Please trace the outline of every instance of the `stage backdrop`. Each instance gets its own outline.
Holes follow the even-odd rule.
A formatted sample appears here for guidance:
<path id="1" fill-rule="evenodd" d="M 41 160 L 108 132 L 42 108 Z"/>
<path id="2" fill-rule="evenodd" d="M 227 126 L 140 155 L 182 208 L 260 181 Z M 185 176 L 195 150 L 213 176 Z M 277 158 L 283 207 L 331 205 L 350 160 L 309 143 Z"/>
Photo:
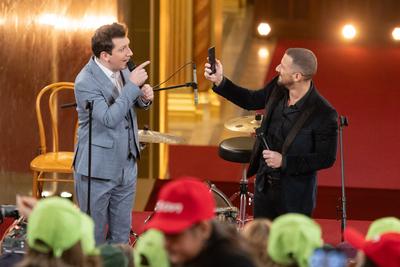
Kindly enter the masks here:
<path id="1" fill-rule="evenodd" d="M 3 192 L 12 190 L 15 198 L 15 191 L 22 186 L 21 182 L 30 185 L 30 174 L 29 165 L 34 156 L 38 154 L 39 140 L 35 108 L 36 96 L 42 87 L 54 82 L 63 81 L 73 82 L 78 72 L 86 63 L 91 55 L 90 44 L 90 39 L 94 29 L 100 25 L 117 21 L 117 1 L 101 0 L 94 1 L 90 0 L 73 1 L 61 0 L 39 0 L 35 1 L 25 0 L 2 0 L 0 6 L 0 87 L 0 179 Z M 76 113 L 74 109 L 59 109 L 61 149 L 68 150 L 73 150 L 73 129 Z M 74 102 L 73 96 L 60 98 L 59 104 Z M 48 148 L 51 149 L 51 143 L 48 142 Z M 49 124 L 45 128 L 49 130 Z"/>

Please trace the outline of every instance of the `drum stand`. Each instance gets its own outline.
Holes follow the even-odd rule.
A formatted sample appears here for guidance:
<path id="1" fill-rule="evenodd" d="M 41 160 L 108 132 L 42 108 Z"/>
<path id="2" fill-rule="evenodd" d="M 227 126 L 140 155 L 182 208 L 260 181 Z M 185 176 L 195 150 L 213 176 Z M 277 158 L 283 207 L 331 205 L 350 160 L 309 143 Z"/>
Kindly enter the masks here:
<path id="1" fill-rule="evenodd" d="M 136 242 L 139 238 L 139 234 L 137 233 L 131 228 L 130 231 L 129 241 L 129 245 L 133 248 Z M 148 215 L 146 219 L 145 219 L 143 224 L 146 225 L 149 220 L 153 217 L 156 211 L 155 209 L 149 214 L 151 215 Z"/>
<path id="2" fill-rule="evenodd" d="M 255 137 L 245 136 L 241 137 L 235 137 L 226 139 L 222 141 L 219 145 L 219 156 L 223 159 L 230 162 L 241 163 L 242 165 L 242 177 L 239 184 L 240 184 L 239 191 L 232 195 L 230 199 L 232 201 L 240 196 L 239 214 L 236 221 L 240 230 L 246 222 L 246 208 L 248 202 L 250 206 L 252 202 L 253 194 L 248 191 L 248 182 L 247 175 L 246 166 L 250 161 L 255 140 Z"/>
<path id="3" fill-rule="evenodd" d="M 246 208 L 248 202 L 249 207 L 252 203 L 254 195 L 248 190 L 248 181 L 247 177 L 246 164 L 243 164 L 242 177 L 239 184 L 239 191 L 235 193 L 230 197 L 230 201 L 234 201 L 238 196 L 240 196 L 240 200 L 239 211 L 237 220 L 238 228 L 242 229 L 245 223 L 251 219 L 245 218 L 247 217 Z"/>

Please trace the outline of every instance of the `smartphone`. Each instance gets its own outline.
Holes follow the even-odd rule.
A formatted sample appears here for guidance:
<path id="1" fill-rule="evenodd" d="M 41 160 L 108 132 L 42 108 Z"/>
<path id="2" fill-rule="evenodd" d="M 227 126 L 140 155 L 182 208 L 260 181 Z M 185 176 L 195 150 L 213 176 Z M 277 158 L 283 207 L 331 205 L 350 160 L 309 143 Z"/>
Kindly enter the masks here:
<path id="1" fill-rule="evenodd" d="M 347 264 L 347 259 L 345 253 L 337 249 L 320 248 L 315 250 L 310 258 L 309 266 L 312 267 L 345 267 Z"/>
<path id="2" fill-rule="evenodd" d="M 211 72 L 212 70 L 211 74 L 214 74 L 216 72 L 216 68 L 215 63 L 216 65 L 215 54 L 215 47 L 213 46 L 208 49 L 208 62 L 210 63 L 211 67 Z"/>

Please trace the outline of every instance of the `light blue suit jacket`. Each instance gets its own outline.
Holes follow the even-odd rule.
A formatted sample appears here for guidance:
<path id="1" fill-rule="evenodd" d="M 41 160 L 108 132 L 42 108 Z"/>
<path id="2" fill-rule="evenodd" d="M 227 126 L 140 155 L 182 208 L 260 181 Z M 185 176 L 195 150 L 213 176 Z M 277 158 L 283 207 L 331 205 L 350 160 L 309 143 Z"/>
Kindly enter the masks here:
<path id="1" fill-rule="evenodd" d="M 147 107 L 141 100 L 139 96 L 143 95 L 139 87 L 132 83 L 128 78 L 130 73 L 128 69 L 121 71 L 125 83 L 119 96 L 115 86 L 102 70 L 101 70 L 92 57 L 87 64 L 80 72 L 76 78 L 75 83 L 75 95 L 77 106 L 79 128 L 78 129 L 78 140 L 75 149 L 75 156 L 73 165 L 76 172 L 82 175 L 88 175 L 88 146 L 89 124 L 89 113 L 86 107 L 87 101 L 94 101 L 93 107 L 92 134 L 92 151 L 91 176 L 96 178 L 109 179 L 116 179 L 120 177 L 124 166 L 130 153 L 135 157 L 139 157 L 139 152 L 138 131 L 135 106 L 143 108 Z"/>

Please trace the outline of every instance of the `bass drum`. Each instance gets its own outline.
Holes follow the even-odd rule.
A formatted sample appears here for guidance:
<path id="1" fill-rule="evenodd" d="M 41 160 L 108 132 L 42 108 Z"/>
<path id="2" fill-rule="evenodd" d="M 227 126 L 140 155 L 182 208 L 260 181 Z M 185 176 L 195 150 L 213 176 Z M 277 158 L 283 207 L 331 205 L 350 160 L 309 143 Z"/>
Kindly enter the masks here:
<path id="1" fill-rule="evenodd" d="M 216 204 L 216 209 L 215 211 L 217 220 L 233 224 L 236 224 L 237 220 L 238 210 L 231 202 L 226 195 L 213 184 L 211 182 L 207 182 L 208 185 L 214 197 Z"/>

